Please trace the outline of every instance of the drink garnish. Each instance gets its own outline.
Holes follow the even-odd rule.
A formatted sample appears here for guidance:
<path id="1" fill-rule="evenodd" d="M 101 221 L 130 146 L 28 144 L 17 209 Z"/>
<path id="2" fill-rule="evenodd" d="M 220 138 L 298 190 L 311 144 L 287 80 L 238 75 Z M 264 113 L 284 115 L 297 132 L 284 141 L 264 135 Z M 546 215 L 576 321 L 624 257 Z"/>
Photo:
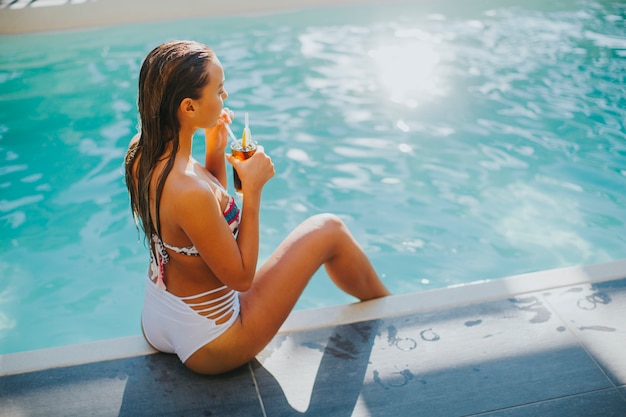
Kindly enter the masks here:
<path id="1" fill-rule="evenodd" d="M 247 149 L 248 143 L 251 139 L 251 132 L 249 128 L 249 123 L 248 114 L 246 111 L 245 116 L 245 124 L 242 136 L 242 139 L 241 144 L 243 149 Z"/>

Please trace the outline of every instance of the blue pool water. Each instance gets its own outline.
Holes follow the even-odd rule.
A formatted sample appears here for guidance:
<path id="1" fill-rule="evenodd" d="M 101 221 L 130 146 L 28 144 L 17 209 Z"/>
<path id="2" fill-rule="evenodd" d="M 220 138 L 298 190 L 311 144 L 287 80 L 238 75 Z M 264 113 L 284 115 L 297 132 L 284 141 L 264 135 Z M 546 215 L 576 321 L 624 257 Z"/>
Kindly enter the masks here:
<path id="1" fill-rule="evenodd" d="M 0 37 L 0 354 L 138 334 L 147 253 L 132 222 L 122 175 L 122 160 L 128 140 L 136 131 L 136 82 L 143 56 L 158 43 L 175 38 L 195 39 L 213 46 L 225 66 L 230 107 L 240 116 L 249 111 L 254 136 L 274 159 L 278 175 L 267 185 L 262 214 L 261 259 L 265 259 L 288 231 L 309 215 L 330 210 L 344 218 L 393 293 L 405 293 L 569 265 L 594 263 L 625 258 L 626 112 L 626 7 L 618 1 L 524 1 L 522 6 L 505 0 L 477 2 L 440 1 L 435 4 L 370 6 L 310 10 L 271 15 L 212 18 L 71 32 Z M 304 294 L 298 309 L 351 302 L 320 273 Z M 241 131 L 242 116 L 233 127 Z"/>

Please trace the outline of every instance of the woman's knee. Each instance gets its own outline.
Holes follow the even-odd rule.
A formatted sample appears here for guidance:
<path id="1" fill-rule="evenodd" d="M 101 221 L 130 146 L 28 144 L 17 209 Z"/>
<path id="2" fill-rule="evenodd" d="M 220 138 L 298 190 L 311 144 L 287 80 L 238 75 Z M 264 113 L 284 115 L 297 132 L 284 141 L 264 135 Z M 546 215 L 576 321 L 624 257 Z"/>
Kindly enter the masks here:
<path id="1" fill-rule="evenodd" d="M 331 235 L 338 233 L 342 233 L 343 234 L 347 233 L 347 228 L 342 220 L 337 215 L 330 213 L 323 213 L 315 215 L 308 219 L 314 223 L 315 227 L 320 230 Z"/>

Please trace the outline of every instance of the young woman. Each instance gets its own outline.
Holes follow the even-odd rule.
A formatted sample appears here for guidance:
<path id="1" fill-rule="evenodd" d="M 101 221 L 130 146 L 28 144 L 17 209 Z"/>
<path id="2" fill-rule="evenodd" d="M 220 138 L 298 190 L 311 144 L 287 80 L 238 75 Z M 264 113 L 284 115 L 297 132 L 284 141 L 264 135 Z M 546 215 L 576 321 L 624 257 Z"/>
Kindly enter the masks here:
<path id="1" fill-rule="evenodd" d="M 240 161 L 225 153 L 228 125 L 232 120 L 232 113 L 223 107 L 227 95 L 222 65 L 210 48 L 197 42 L 174 41 L 160 45 L 147 55 L 140 70 L 138 104 L 141 123 L 141 132 L 132 139 L 125 160 L 127 184 L 134 216 L 141 225 L 150 244 L 151 257 L 142 316 L 143 331 L 148 342 L 159 351 L 177 354 L 187 367 L 198 373 L 217 374 L 241 366 L 256 356 L 276 334 L 314 273 L 322 265 L 339 288 L 361 300 L 369 300 L 389 294 L 362 250 L 339 218 L 329 214 L 316 215 L 303 222 L 287 237 L 266 262 L 257 269 L 259 238 L 259 213 L 263 186 L 274 174 L 274 166 L 261 147 L 251 159 Z M 241 179 L 245 200 L 241 211 L 227 191 L 226 160 L 235 167 Z M 204 165 L 192 157 L 193 136 L 197 129 L 206 129 L 206 152 Z"/>

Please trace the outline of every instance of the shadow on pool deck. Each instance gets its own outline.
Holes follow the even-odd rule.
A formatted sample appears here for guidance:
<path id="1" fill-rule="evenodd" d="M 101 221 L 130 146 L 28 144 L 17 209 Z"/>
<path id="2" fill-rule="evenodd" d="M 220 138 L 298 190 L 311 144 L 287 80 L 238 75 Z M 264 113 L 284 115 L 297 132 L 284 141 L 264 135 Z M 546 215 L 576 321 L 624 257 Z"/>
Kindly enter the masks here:
<path id="1" fill-rule="evenodd" d="M 278 335 L 253 363 L 219 377 L 199 376 L 187 370 L 174 355 L 150 354 L 0 376 L 0 416 L 168 415 L 201 416 L 419 416 L 626 416 L 626 278 L 597 282 L 567 283 L 527 293 L 514 293 L 495 299 L 467 304 L 318 327 L 302 331 L 288 331 Z M 431 297 L 427 292 L 409 297 L 417 304 Z M 489 284 L 478 285 L 470 289 L 474 294 L 488 291 Z M 455 289 L 446 289 L 439 293 L 453 295 Z"/>

